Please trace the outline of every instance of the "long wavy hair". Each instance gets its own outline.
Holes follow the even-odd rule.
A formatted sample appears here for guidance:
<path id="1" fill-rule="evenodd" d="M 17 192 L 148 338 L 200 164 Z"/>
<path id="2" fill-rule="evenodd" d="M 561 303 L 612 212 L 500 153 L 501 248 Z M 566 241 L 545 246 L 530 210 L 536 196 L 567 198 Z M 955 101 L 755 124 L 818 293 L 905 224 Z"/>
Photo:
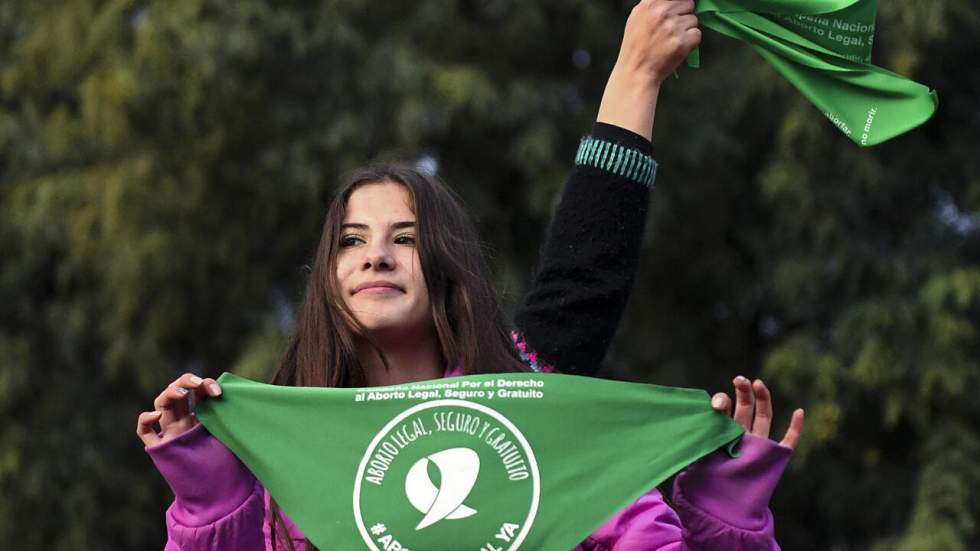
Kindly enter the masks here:
<path id="1" fill-rule="evenodd" d="M 491 282 L 483 248 L 473 224 L 459 197 L 438 179 L 404 164 L 375 164 L 355 172 L 339 189 L 328 207 L 296 329 L 271 381 L 275 385 L 334 387 L 365 386 L 365 371 L 359 360 L 358 346 L 372 346 L 387 366 L 384 355 L 360 324 L 341 298 L 336 277 L 336 260 L 342 235 L 341 229 L 350 195 L 362 185 L 381 182 L 393 182 L 403 185 L 409 193 L 416 218 L 417 248 L 431 304 L 431 312 L 439 343 L 443 362 L 446 367 L 461 367 L 464 374 L 525 371 L 530 370 L 519 358 L 509 337 L 509 326 Z M 270 530 L 274 549 L 278 549 L 280 541 L 291 551 L 294 547 L 276 503 L 271 501 Z M 307 539 L 307 549 L 315 549 Z"/>

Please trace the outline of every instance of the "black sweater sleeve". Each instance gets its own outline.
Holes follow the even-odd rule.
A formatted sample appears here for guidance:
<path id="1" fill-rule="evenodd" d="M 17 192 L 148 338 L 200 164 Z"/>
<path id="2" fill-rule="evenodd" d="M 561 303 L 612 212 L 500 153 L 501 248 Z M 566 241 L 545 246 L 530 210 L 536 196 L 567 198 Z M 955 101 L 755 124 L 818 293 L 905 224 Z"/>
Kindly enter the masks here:
<path id="1" fill-rule="evenodd" d="M 557 210 L 548 229 L 539 264 L 529 291 L 515 316 L 517 346 L 535 369 L 551 367 L 563 372 L 591 375 L 598 370 L 614 334 L 631 290 L 637 268 L 651 187 L 657 166 L 651 155 L 651 143 L 641 136 L 616 126 L 596 123 L 590 136 L 583 138 Z"/>

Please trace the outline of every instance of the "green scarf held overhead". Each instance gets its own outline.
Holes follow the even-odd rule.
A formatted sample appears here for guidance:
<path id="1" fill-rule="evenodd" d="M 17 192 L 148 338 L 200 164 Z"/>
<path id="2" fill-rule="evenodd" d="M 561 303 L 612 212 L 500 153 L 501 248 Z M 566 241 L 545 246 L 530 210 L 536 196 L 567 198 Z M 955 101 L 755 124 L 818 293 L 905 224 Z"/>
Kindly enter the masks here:
<path id="1" fill-rule="evenodd" d="M 871 56 L 878 0 L 697 0 L 696 12 L 701 25 L 749 44 L 833 122 L 844 134 L 861 146 L 877 145 L 918 126 L 930 118 L 938 106 L 938 95 L 925 86 L 871 64 Z M 700 63 L 698 50 L 694 50 L 688 60 L 689 66 L 698 67 Z"/>
<path id="2" fill-rule="evenodd" d="M 226 373 L 221 376 L 222 398 L 201 402 L 195 413 L 208 430 L 241 459 L 304 533 L 320 549 L 424 550 L 445 548 L 491 550 L 572 548 L 611 516 L 696 459 L 735 441 L 743 430 L 728 417 L 713 411 L 705 391 L 609 381 L 568 375 L 515 373 L 458 377 L 387 387 L 363 388 L 284 387 L 261 384 Z"/>

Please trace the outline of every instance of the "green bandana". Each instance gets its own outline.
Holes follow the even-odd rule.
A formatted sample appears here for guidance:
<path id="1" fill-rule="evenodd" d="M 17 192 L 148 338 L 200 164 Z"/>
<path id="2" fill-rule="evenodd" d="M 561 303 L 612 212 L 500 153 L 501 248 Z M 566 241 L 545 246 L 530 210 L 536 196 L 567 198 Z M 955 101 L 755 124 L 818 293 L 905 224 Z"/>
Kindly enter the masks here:
<path id="1" fill-rule="evenodd" d="M 201 403 L 195 413 L 203 424 L 245 463 L 308 538 L 321 549 L 423 550 L 428 549 L 568 549 L 574 547 L 603 522 L 689 463 L 738 438 L 743 430 L 729 418 L 712 410 L 705 391 L 626 383 L 557 374 L 512 374 L 464 376 L 389 387 L 363 388 L 282 387 L 257 383 L 226 373 L 220 379 L 223 397 Z"/>
<path id="2" fill-rule="evenodd" d="M 871 52 L 874 36 L 877 0 L 697 0 L 696 13 L 702 25 L 749 44 L 819 109 L 846 135 L 861 146 L 876 145 L 918 126 L 930 118 L 938 106 L 938 95 L 927 87 L 871 64 Z M 687 63 L 695 68 L 699 65 L 699 53 L 694 50 Z"/>

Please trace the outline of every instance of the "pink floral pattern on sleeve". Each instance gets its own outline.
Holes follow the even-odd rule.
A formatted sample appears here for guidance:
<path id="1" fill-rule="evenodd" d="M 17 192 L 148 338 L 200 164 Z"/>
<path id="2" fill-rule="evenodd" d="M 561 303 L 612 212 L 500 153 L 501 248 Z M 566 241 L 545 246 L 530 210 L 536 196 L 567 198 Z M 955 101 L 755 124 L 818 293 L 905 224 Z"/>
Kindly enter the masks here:
<path id="1" fill-rule="evenodd" d="M 514 329 L 511 333 L 512 342 L 517 350 L 522 361 L 530 367 L 535 372 L 551 373 L 555 371 L 554 366 L 541 363 L 536 352 L 528 346 L 522 334 Z M 452 377 L 464 375 L 463 366 L 460 362 L 448 369 L 444 372 L 444 377 Z"/>
<path id="2" fill-rule="evenodd" d="M 511 337 L 515 347 L 518 351 L 521 358 L 533 371 L 538 372 L 550 373 L 555 371 L 554 366 L 540 362 L 536 351 L 529 347 L 523 335 L 518 330 L 511 330 Z"/>

